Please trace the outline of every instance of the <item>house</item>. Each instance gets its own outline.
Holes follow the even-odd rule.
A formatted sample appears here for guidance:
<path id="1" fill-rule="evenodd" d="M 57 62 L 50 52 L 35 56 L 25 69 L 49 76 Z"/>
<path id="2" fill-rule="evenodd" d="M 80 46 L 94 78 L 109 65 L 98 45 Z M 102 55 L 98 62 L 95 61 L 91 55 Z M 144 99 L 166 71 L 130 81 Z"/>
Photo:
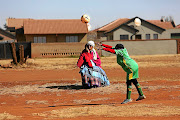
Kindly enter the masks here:
<path id="1" fill-rule="evenodd" d="M 133 17 L 135 18 L 130 19 L 126 18 L 121 18 L 114 21 L 99 28 L 95 30 L 97 33 L 97 38 L 103 40 L 129 40 L 142 39 L 146 40 L 147 39 L 169 39 L 180 38 L 180 30 L 179 28 L 175 26 L 175 24 L 173 20 L 169 21 L 165 21 L 164 19 L 158 20 L 145 20 L 141 18 L 137 17 Z M 139 27 L 135 25 L 134 20 L 137 18 L 139 18 L 141 21 L 141 26 L 139 26 Z"/>
<path id="2" fill-rule="evenodd" d="M 87 42 L 87 35 L 88 31 L 87 24 L 83 23 L 82 23 L 80 19 L 55 19 L 51 20 L 43 19 L 39 20 L 35 19 L 20 19 L 10 18 L 8 19 L 7 20 L 7 25 L 8 29 L 12 31 L 15 30 L 16 36 L 18 42 L 25 42 L 40 43 L 44 43 L 63 42 Z"/>
<path id="3" fill-rule="evenodd" d="M 15 35 L 11 34 L 11 33 L 0 28 L 0 42 L 14 42 L 16 38 L 15 39 Z"/>

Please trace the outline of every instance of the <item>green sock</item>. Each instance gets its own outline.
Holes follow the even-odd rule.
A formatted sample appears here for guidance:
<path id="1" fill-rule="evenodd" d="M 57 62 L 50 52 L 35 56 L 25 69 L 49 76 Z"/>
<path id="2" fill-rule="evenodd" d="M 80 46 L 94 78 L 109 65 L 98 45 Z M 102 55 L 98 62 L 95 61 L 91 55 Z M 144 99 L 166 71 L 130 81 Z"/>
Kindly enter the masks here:
<path id="1" fill-rule="evenodd" d="M 140 84 L 139 83 L 135 85 L 138 92 L 140 96 L 143 96 L 143 94 Z"/>
<path id="2" fill-rule="evenodd" d="M 127 88 L 127 99 L 131 99 L 132 86 L 129 85 Z"/>

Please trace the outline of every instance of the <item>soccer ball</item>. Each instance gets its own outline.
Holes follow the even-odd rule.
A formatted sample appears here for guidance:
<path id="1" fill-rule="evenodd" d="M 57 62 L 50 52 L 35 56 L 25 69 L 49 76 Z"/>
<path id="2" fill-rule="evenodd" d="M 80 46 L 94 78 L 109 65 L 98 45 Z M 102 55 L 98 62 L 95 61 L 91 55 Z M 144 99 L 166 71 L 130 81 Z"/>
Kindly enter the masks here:
<path id="1" fill-rule="evenodd" d="M 139 18 L 135 18 L 134 22 L 137 27 L 141 26 L 141 20 Z"/>
<path id="2" fill-rule="evenodd" d="M 90 22 L 90 18 L 87 14 L 83 14 L 85 15 L 82 15 L 81 20 L 83 23 L 89 23 Z"/>

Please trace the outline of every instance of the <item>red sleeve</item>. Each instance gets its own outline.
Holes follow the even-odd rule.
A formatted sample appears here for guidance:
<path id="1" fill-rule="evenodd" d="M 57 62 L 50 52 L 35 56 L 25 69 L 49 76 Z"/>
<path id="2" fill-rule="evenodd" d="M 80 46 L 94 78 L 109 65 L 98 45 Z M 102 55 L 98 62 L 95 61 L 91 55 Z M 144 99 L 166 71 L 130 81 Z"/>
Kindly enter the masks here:
<path id="1" fill-rule="evenodd" d="M 101 45 L 107 48 L 111 48 L 113 47 L 105 44 L 103 44 Z"/>
<path id="2" fill-rule="evenodd" d="M 83 57 L 83 55 L 81 54 L 78 60 L 77 65 L 79 68 L 81 67 L 84 62 Z"/>
<path id="3" fill-rule="evenodd" d="M 103 50 L 110 52 L 115 54 L 115 50 L 113 49 L 107 48 L 103 48 Z"/>

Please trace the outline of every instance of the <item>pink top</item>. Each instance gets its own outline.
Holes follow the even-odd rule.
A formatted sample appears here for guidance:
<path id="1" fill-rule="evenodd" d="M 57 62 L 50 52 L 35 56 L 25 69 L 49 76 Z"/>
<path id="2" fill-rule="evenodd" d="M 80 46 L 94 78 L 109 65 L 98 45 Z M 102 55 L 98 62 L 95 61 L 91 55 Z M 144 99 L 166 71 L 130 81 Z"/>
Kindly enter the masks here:
<path id="1" fill-rule="evenodd" d="M 96 65 L 97 66 L 101 67 L 101 61 L 99 56 L 97 52 L 96 51 L 97 56 L 97 60 L 94 60 L 93 59 L 93 52 L 91 51 L 92 60 L 93 60 L 93 61 Z"/>

